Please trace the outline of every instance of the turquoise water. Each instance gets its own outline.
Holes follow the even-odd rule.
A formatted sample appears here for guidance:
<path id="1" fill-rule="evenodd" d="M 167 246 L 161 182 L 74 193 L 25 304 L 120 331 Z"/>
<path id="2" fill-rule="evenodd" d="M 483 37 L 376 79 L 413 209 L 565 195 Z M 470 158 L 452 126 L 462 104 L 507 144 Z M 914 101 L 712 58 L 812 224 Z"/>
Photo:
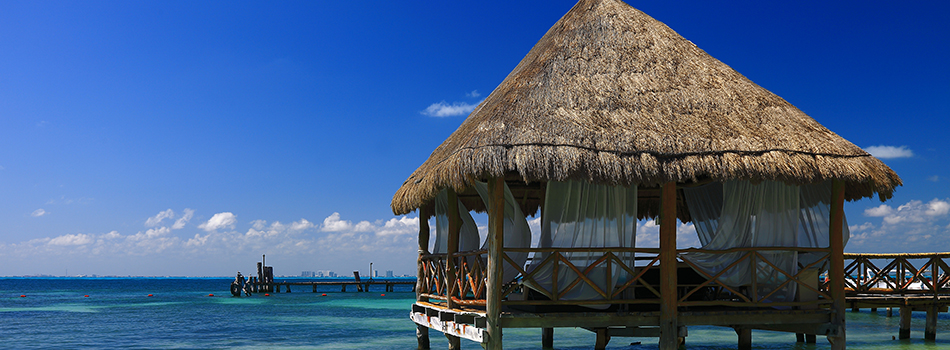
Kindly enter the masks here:
<path id="1" fill-rule="evenodd" d="M 96 278 L 0 278 L 0 344 L 9 349 L 38 349 L 61 348 L 166 349 L 416 349 L 415 326 L 407 317 L 414 294 L 408 291 L 384 292 L 381 286 L 368 293 L 339 292 L 339 286 L 311 294 L 311 289 L 299 287 L 291 293 L 273 293 L 268 297 L 258 294 L 248 298 L 232 298 L 227 289 L 233 279 L 215 278 Z M 923 342 L 924 313 L 913 313 L 911 340 L 891 340 L 898 332 L 898 317 L 886 318 L 882 308 L 875 315 L 864 309 L 859 313 L 848 313 L 848 349 L 950 349 L 950 316 L 946 313 L 940 314 L 936 342 Z M 687 349 L 735 349 L 737 337 L 731 329 L 710 327 L 689 327 Z M 796 344 L 794 334 L 762 331 L 753 331 L 753 344 L 756 349 L 826 349 L 831 348 L 822 336 L 815 345 Z M 593 349 L 594 335 L 582 329 L 558 328 L 555 332 L 555 349 Z M 505 349 L 540 349 L 540 331 L 536 329 L 505 329 Z M 614 338 L 607 349 L 657 349 L 656 338 Z M 433 349 L 447 349 L 442 333 L 430 331 Z M 473 342 L 462 340 L 464 349 L 481 349 Z"/>

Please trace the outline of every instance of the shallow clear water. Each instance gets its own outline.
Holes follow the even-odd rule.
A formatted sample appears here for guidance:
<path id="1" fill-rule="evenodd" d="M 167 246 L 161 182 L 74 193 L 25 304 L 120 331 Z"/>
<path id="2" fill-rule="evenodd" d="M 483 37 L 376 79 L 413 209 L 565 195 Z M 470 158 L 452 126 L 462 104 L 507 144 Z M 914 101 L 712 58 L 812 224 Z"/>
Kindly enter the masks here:
<path id="1" fill-rule="evenodd" d="M 384 292 L 381 286 L 369 293 L 339 292 L 339 286 L 311 294 L 311 289 L 299 287 L 291 293 L 256 294 L 249 298 L 231 298 L 228 288 L 232 279 L 216 278 L 118 278 L 114 279 L 72 278 L 0 278 L 0 344 L 12 349 L 85 348 L 153 349 L 265 348 L 272 349 L 416 349 L 415 327 L 407 315 L 415 294 L 408 291 Z M 848 313 L 848 349 L 950 349 L 950 315 L 940 313 L 936 342 L 923 342 L 924 313 L 914 313 L 911 340 L 891 340 L 898 333 L 898 317 L 884 317 L 884 308 L 875 315 L 863 309 L 860 313 Z M 731 329 L 711 327 L 689 327 L 687 349 L 735 349 L 737 336 Z M 753 330 L 753 347 L 759 349 L 829 349 L 829 343 L 821 336 L 815 345 L 796 344 L 794 334 Z M 594 335 L 582 329 L 558 328 L 555 332 L 555 349 L 593 349 Z M 540 349 L 540 331 L 536 329 L 505 329 L 505 349 Z M 613 338 L 608 349 L 657 349 L 656 338 Z M 432 349 L 446 348 L 445 338 L 438 332 L 430 331 Z M 463 339 L 462 348 L 481 349 L 477 344 Z"/>

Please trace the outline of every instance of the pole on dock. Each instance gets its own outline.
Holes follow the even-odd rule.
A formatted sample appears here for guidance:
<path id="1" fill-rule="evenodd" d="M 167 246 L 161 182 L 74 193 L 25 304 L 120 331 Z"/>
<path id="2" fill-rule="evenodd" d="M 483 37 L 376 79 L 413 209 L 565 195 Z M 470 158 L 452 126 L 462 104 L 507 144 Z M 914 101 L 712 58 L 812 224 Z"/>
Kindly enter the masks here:
<path id="1" fill-rule="evenodd" d="M 364 292 L 363 287 L 361 283 L 359 271 L 357 270 L 353 271 L 357 287 L 357 291 L 360 292 Z"/>
<path id="2" fill-rule="evenodd" d="M 449 227 L 447 243 L 445 288 L 446 304 L 447 309 L 456 309 L 458 306 L 453 298 L 456 288 L 457 283 L 455 255 L 458 251 L 459 234 L 461 226 L 461 219 L 459 210 L 457 194 L 451 187 L 447 189 L 448 199 L 448 209 Z M 456 336 L 445 333 L 449 346 L 449 350 L 456 350 L 460 349 L 460 338 Z"/>

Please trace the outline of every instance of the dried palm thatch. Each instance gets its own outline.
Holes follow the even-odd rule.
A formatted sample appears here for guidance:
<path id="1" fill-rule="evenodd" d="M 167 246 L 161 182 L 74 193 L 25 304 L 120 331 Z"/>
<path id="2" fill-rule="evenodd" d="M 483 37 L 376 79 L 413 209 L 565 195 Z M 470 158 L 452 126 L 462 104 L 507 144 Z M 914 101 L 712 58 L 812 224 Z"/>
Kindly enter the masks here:
<path id="1" fill-rule="evenodd" d="M 800 185 L 838 178 L 846 183 L 846 199 L 853 200 L 878 194 L 881 200 L 889 198 L 901 181 L 895 172 L 871 155 L 826 128 L 782 98 L 757 85 L 722 62 L 714 58 L 660 22 L 618 0 L 581 0 L 542 37 L 527 55 L 503 81 L 403 184 L 394 197 L 391 206 L 395 214 L 405 214 L 423 205 L 443 188 L 450 187 L 462 191 L 475 180 L 513 175 L 526 181 L 538 181 L 574 179 L 604 184 L 652 186 L 671 181 L 684 183 L 708 180 L 777 180 Z"/>

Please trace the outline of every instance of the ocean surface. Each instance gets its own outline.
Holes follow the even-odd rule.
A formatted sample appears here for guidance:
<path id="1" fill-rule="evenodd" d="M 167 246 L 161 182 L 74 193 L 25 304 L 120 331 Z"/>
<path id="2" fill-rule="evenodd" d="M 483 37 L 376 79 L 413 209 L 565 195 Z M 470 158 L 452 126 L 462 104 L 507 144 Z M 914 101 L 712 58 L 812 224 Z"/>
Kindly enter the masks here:
<path id="1" fill-rule="evenodd" d="M 407 290 L 386 293 L 381 285 L 366 293 L 349 292 L 341 293 L 339 287 L 322 289 L 316 294 L 308 287 L 298 287 L 290 293 L 255 294 L 251 297 L 232 297 L 229 292 L 230 278 L 0 278 L 0 344 L 7 349 L 68 349 L 91 348 L 122 349 L 416 349 L 415 326 L 407 316 L 415 294 Z M 924 313 L 914 312 L 912 324 L 912 340 L 891 340 L 898 332 L 898 317 L 885 317 L 884 308 L 873 314 L 866 309 L 858 313 L 847 312 L 848 349 L 950 349 L 950 315 L 940 313 L 936 342 L 923 342 Z M 737 336 L 731 329 L 711 327 L 689 327 L 686 349 L 735 349 Z M 819 336 L 817 344 L 796 344 L 794 334 L 753 330 L 753 347 L 757 349 L 830 349 L 827 339 Z M 556 328 L 554 339 L 556 349 L 593 349 L 595 336 L 584 329 Z M 540 349 L 540 329 L 505 329 L 505 349 Z M 657 349 L 657 338 L 613 338 L 607 349 Z M 447 349 L 444 336 L 440 332 L 430 331 L 432 349 Z M 462 339 L 462 349 L 481 349 L 478 344 Z"/>

